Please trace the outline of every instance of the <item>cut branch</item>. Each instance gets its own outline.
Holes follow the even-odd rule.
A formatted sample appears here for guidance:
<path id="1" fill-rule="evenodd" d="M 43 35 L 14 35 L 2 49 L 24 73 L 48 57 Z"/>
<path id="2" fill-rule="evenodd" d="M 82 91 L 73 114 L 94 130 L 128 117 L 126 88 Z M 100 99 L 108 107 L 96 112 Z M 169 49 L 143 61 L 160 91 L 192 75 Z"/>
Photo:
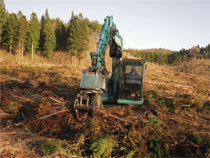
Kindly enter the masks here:
<path id="1" fill-rule="evenodd" d="M 54 115 L 55 115 L 69 111 L 69 109 L 65 108 L 59 111 L 57 111 L 53 113 L 46 115 L 33 119 L 26 122 L 22 122 L 15 124 L 15 126 L 19 126 L 25 123 L 32 123 L 30 122 L 41 120 L 46 119 Z"/>

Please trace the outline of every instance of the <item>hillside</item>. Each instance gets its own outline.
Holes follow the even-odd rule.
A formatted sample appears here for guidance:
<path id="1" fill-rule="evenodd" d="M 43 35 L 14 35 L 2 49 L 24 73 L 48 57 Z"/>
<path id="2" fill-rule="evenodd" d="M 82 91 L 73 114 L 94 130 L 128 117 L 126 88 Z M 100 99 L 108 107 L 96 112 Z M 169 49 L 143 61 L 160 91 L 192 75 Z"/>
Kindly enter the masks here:
<path id="1" fill-rule="evenodd" d="M 184 95 L 189 95 L 193 97 L 194 99 L 203 100 L 208 100 L 209 98 L 208 94 L 210 94 L 209 85 L 210 78 L 209 77 L 210 74 L 209 69 L 210 63 L 209 65 L 209 60 L 193 60 L 195 61 L 186 62 L 181 65 L 176 67 L 168 66 L 169 65 L 162 66 L 154 64 L 149 63 L 147 67 L 146 84 L 145 89 L 148 90 L 153 90 L 160 94 L 164 96 L 177 95 L 181 94 Z"/>
<path id="2" fill-rule="evenodd" d="M 209 147 L 210 145 L 210 111 L 209 97 L 210 91 L 210 73 L 209 69 L 210 65 L 210 60 L 196 60 L 185 62 L 177 66 L 159 65 L 151 63 L 147 63 L 145 86 L 144 106 L 155 107 L 158 112 L 158 116 L 148 116 L 148 118 L 137 119 L 127 116 L 120 117 L 110 113 L 106 110 L 101 110 L 96 113 L 93 118 L 86 113 L 82 116 L 83 122 L 76 120 L 72 108 L 73 101 L 77 93 L 82 70 L 91 64 L 89 55 L 82 59 L 75 67 L 74 60 L 65 54 L 57 56 L 50 61 L 37 55 L 32 63 L 30 57 L 18 58 L 18 56 L 10 55 L 0 51 L 0 72 L 1 92 L 0 115 L 1 119 L 0 126 L 1 133 L 0 138 L 0 153 L 1 157 L 38 157 L 46 155 L 52 155 L 49 157 L 85 157 L 89 156 L 118 157 L 122 156 L 141 157 L 145 156 L 150 157 L 200 157 L 208 157 L 210 153 Z M 107 68 L 110 70 L 111 66 L 111 60 L 107 59 Z M 124 57 L 131 57 L 128 53 Z"/>

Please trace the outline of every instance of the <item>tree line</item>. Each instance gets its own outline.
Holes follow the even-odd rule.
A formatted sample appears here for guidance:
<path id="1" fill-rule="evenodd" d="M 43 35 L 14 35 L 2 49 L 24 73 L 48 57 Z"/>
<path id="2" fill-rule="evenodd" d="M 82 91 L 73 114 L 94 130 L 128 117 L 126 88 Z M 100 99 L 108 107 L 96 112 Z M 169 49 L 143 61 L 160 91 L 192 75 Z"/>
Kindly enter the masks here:
<path id="1" fill-rule="evenodd" d="M 80 59 L 85 52 L 89 46 L 89 38 L 92 36 L 99 36 L 102 26 L 99 22 L 95 21 L 91 21 L 87 18 L 83 17 L 82 12 L 78 15 L 74 15 L 73 11 L 69 21 L 65 24 L 60 18 L 52 19 L 51 20 L 47 8 L 45 13 L 40 20 L 35 12 L 32 12 L 28 21 L 26 17 L 20 10 L 17 14 L 8 12 L 5 7 L 4 0 L 0 0 L 0 49 L 4 49 L 9 52 L 23 56 L 30 53 L 31 54 L 38 53 L 44 56 L 48 57 L 52 57 L 55 50 L 59 50 L 70 53 L 71 55 L 75 56 Z M 182 49 L 179 51 L 174 51 L 163 49 L 150 49 L 140 50 L 130 49 L 124 50 L 136 56 L 144 59 L 147 61 L 156 63 L 161 64 L 170 64 L 179 63 L 183 61 L 189 60 L 193 58 L 202 59 L 200 58 L 209 59 L 210 57 L 210 43 L 205 47 L 195 46 L 189 49 Z"/>
<path id="2" fill-rule="evenodd" d="M 151 62 L 156 63 L 161 65 L 164 64 L 178 64 L 184 61 L 187 61 L 193 59 L 210 59 L 210 44 L 208 44 L 208 45 L 204 47 L 200 47 L 199 45 L 191 47 L 190 49 L 182 49 L 178 51 L 174 51 L 165 49 L 146 49 L 142 50 L 130 49 L 124 50 L 127 52 L 133 55 L 138 58 L 141 58 L 149 62 Z"/>
<path id="3" fill-rule="evenodd" d="M 190 49 L 186 49 L 182 48 L 181 50 L 173 52 L 174 53 L 170 54 L 169 53 L 168 64 L 178 64 L 184 61 L 187 61 L 193 59 L 210 59 L 210 44 L 209 44 L 204 47 L 200 47 L 199 45 L 191 47 Z"/>
<path id="4" fill-rule="evenodd" d="M 168 60 L 168 54 L 172 53 L 172 51 L 170 50 L 163 49 L 159 48 L 161 49 L 146 49 L 142 50 L 130 49 L 124 50 L 127 52 L 133 55 L 138 58 L 141 58 L 147 61 L 148 62 L 152 62 L 160 64 L 167 64 Z"/>
<path id="5" fill-rule="evenodd" d="M 74 15 L 73 11 L 68 23 L 64 23 L 61 19 L 57 18 L 55 19 L 51 19 L 47 8 L 44 14 L 39 21 L 37 14 L 34 12 L 31 13 L 29 21 L 26 17 L 20 10 L 17 14 L 8 12 L 5 7 L 4 0 L 0 0 L 0 49 L 3 49 L 11 53 L 16 54 L 23 56 L 29 53 L 38 53 L 44 56 L 48 57 L 52 57 L 55 50 L 59 50 L 68 52 L 72 55 L 80 58 L 82 55 L 88 49 L 89 45 L 89 39 L 91 35 L 97 33 L 98 35 L 101 30 L 102 25 L 97 21 L 91 21 L 87 18 L 83 17 L 82 12 L 78 15 Z"/>

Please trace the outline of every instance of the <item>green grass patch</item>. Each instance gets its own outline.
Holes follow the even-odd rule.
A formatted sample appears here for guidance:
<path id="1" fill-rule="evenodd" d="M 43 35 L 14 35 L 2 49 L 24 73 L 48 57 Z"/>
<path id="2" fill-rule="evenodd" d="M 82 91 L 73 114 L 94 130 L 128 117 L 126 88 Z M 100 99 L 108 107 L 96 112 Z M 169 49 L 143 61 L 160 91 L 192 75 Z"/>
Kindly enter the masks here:
<path id="1" fill-rule="evenodd" d="M 160 99 L 159 98 L 159 96 L 153 91 L 148 91 L 144 93 L 144 104 L 148 106 L 153 106 L 155 104 L 156 100 Z"/>
<path id="2" fill-rule="evenodd" d="M 157 96 L 157 93 L 151 90 L 152 91 L 148 91 L 144 93 L 144 95 L 151 98 L 158 99 L 160 98 L 158 94 Z"/>
<path id="3" fill-rule="evenodd" d="M 165 99 L 159 99 L 161 100 L 157 100 L 159 101 L 157 102 L 160 107 L 164 107 L 168 104 L 167 103 Z"/>
<path id="4" fill-rule="evenodd" d="M 195 101 L 192 105 L 192 107 L 196 108 L 198 111 L 203 111 L 204 110 L 206 106 L 205 107 L 205 102 L 203 101 Z"/>
<path id="5" fill-rule="evenodd" d="M 149 150 L 150 155 L 149 157 L 159 158 L 166 157 L 170 157 L 170 156 L 167 150 L 167 147 L 169 143 L 168 143 L 165 141 L 157 139 L 154 139 L 147 141 L 147 146 Z"/>
<path id="6" fill-rule="evenodd" d="M 194 143 L 198 145 L 201 145 L 203 141 L 201 137 L 199 135 L 191 133 L 187 133 L 186 135 L 187 139 Z"/>
<path id="7" fill-rule="evenodd" d="M 18 104 L 15 102 L 13 102 L 3 108 L 5 110 L 12 114 L 17 114 L 18 112 Z"/>
<path id="8" fill-rule="evenodd" d="M 155 116 L 151 116 L 149 119 L 149 122 L 147 123 L 152 124 L 155 126 L 160 126 L 165 124 L 160 120 L 159 119 L 159 118 Z"/>
<path id="9" fill-rule="evenodd" d="M 13 114 L 17 114 L 18 112 L 18 104 L 14 99 L 13 97 L 8 94 L 2 94 L 0 100 L 0 105 L 1 109 L 2 109 L 9 113 Z"/>
<path id="10" fill-rule="evenodd" d="M 167 107 L 169 111 L 169 112 L 173 113 L 174 112 L 176 107 L 175 104 L 175 100 L 170 98 L 171 99 L 167 98 L 160 98 L 157 102 L 157 104 L 161 107 Z"/>
<path id="11" fill-rule="evenodd" d="M 60 145 L 56 142 L 52 141 L 50 141 L 44 140 L 46 141 L 42 141 L 38 147 L 37 149 L 38 153 L 42 155 L 42 156 L 51 155 L 58 151 L 60 149 Z"/>
<path id="12" fill-rule="evenodd" d="M 95 139 L 91 145 L 91 148 L 90 149 L 94 152 L 96 157 L 111 157 L 111 154 L 115 145 L 116 144 L 114 140 L 108 137 L 105 137 L 101 138 Z"/>
<path id="13" fill-rule="evenodd" d="M 32 94 L 31 91 L 25 88 L 21 90 L 24 95 L 29 96 Z"/>
<path id="14" fill-rule="evenodd" d="M 133 158 L 135 155 L 135 151 L 131 150 L 132 151 L 129 151 L 126 157 L 127 158 Z"/>

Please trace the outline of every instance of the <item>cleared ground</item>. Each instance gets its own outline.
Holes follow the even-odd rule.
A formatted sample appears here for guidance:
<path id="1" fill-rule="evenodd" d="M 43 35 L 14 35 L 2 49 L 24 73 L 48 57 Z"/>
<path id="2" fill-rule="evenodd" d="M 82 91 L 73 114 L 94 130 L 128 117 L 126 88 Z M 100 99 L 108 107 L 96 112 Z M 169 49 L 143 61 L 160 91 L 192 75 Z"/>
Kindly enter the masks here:
<path id="1" fill-rule="evenodd" d="M 1 52 L 0 66 L 1 94 L 0 115 L 1 119 L 0 126 L 0 155 L 7 157 L 13 156 L 22 157 L 36 157 L 45 155 L 71 157 L 74 155 L 81 156 L 103 156 L 107 157 L 112 156 L 141 156 L 173 156 L 177 157 L 208 156 L 210 152 L 209 150 L 210 140 L 210 105 L 209 101 L 210 87 L 210 60 L 195 60 L 180 64 L 179 66 L 170 66 L 166 65 L 162 66 L 150 63 L 147 64 L 145 83 L 145 99 L 144 106 L 149 106 L 157 109 L 158 113 L 158 117 L 152 116 L 146 119 L 136 119 L 129 117 L 129 113 L 123 116 L 115 115 L 105 110 L 99 110 L 92 119 L 86 112 L 83 117 L 84 121 L 80 122 L 75 119 L 74 113 L 71 107 L 75 97 L 79 90 L 78 87 L 82 70 L 89 66 L 90 60 L 88 56 L 75 64 L 75 60 L 64 55 L 65 61 L 58 61 L 57 57 L 53 61 L 49 61 L 37 56 L 33 63 L 26 56 L 24 59 Z M 54 142 L 55 148 L 47 150 L 42 142 Z M 100 150 L 95 146 L 100 146 L 101 142 L 114 148 L 108 149 L 102 146 Z M 111 67 L 111 60 L 107 59 L 107 66 L 109 70 Z M 69 64 L 70 60 L 74 64 Z"/>

